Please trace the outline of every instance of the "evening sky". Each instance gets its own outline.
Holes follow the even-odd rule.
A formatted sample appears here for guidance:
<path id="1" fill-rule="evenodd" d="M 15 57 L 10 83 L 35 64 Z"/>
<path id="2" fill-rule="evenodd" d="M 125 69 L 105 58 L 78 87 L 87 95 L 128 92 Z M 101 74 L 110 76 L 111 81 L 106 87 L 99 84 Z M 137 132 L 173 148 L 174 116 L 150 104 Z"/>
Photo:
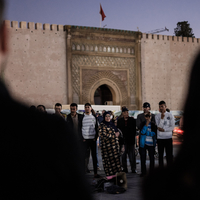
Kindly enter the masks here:
<path id="1" fill-rule="evenodd" d="M 140 32 L 146 32 L 167 27 L 169 31 L 162 32 L 157 34 L 174 35 L 174 29 L 176 26 L 177 22 L 184 21 L 188 21 L 196 38 L 200 38 L 200 25 L 199 21 L 200 17 L 200 0 L 127 0 L 53 0 L 6 0 L 7 4 L 7 12 L 5 18 L 12 21 L 19 21 L 34 22 L 65 25 L 71 25 L 95 27 L 100 27 L 100 16 L 99 12 L 101 3 L 103 9 L 106 16 L 105 20 L 101 24 L 102 27 L 113 29 L 119 29 L 137 31 L 139 26 Z"/>

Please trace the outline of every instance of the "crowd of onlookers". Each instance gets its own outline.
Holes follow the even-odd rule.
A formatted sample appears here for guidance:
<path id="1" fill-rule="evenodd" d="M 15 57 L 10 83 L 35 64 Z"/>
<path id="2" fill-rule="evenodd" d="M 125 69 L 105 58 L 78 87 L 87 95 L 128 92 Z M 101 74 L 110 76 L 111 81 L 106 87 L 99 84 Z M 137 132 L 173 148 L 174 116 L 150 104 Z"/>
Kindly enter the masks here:
<path id="1" fill-rule="evenodd" d="M 61 113 L 62 107 L 61 103 L 56 103 L 54 108 L 55 110 L 54 114 L 64 118 L 69 129 L 72 130 L 77 139 L 78 145 L 82 153 L 82 161 L 85 165 L 83 167 L 86 173 L 90 173 L 88 166 L 90 154 L 91 153 L 95 178 L 99 177 L 96 171 L 100 170 L 98 158 L 98 145 L 101 149 L 102 160 L 105 173 L 107 176 L 116 174 L 118 172 L 128 172 L 127 161 L 127 156 L 128 154 L 132 173 L 137 173 L 136 168 L 136 162 L 135 147 L 139 145 L 139 150 L 141 162 L 141 177 L 146 175 L 146 160 L 147 150 L 150 160 L 150 172 L 154 169 L 155 158 L 154 157 L 156 144 L 158 146 L 159 166 L 163 169 L 163 160 L 164 148 L 166 152 L 167 165 L 171 165 L 173 158 L 172 134 L 174 127 L 174 118 L 167 108 L 165 101 L 159 101 L 159 111 L 161 112 L 156 115 L 150 112 L 151 108 L 149 103 L 145 102 L 143 105 L 143 113 L 139 114 L 136 119 L 129 117 L 129 109 L 124 105 L 121 110 L 122 111 L 120 116 L 114 116 L 114 112 L 104 110 L 100 113 L 99 111 L 95 112 L 90 103 L 85 103 L 85 110 L 83 114 L 77 114 L 78 106 L 75 102 L 70 105 L 70 112 L 68 115 Z M 46 112 L 45 105 L 38 105 L 37 107 L 31 106 L 30 109 L 34 109 L 42 112 Z M 136 130 L 139 130 L 139 137 L 137 137 Z"/>

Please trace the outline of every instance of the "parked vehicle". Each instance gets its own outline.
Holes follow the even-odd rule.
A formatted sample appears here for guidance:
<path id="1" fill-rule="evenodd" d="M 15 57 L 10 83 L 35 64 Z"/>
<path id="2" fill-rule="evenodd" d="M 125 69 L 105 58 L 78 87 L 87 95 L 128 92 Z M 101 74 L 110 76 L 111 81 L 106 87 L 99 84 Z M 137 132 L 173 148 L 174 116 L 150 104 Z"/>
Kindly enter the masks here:
<path id="1" fill-rule="evenodd" d="M 180 127 L 175 127 L 173 133 L 175 133 L 179 139 L 183 139 L 183 137 L 184 131 L 179 128 Z"/>

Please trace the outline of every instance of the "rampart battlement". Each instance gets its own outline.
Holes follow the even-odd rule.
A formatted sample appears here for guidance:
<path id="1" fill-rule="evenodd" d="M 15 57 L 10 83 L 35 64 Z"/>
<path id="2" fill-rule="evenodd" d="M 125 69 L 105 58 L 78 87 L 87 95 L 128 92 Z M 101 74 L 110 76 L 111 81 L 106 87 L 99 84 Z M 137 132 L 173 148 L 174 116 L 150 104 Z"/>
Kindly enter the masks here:
<path id="1" fill-rule="evenodd" d="M 182 42 L 198 43 L 200 43 L 200 39 L 198 38 L 187 37 L 175 36 L 162 35 L 154 34 L 150 34 L 142 33 L 142 37 L 143 39 L 154 40 L 163 40 L 167 41 Z"/>
<path id="2" fill-rule="evenodd" d="M 21 22 L 15 21 L 6 20 L 4 21 L 8 28 L 20 29 L 24 29 L 39 30 L 44 30 L 59 31 L 63 31 L 65 30 L 63 25 L 61 25 L 51 24 L 51 25 L 47 23 L 45 24 L 40 23 L 28 22 L 28 23 L 24 21 Z"/>
<path id="3" fill-rule="evenodd" d="M 24 21 L 20 22 L 16 21 L 5 20 L 5 22 L 8 28 L 21 29 L 41 30 L 61 31 L 65 31 L 69 29 L 73 29 L 73 30 L 77 29 L 82 30 L 101 31 L 103 31 L 109 33 L 118 33 L 130 35 L 134 35 L 138 33 L 138 32 L 126 30 L 116 29 L 105 28 L 93 27 L 82 26 L 66 25 L 62 25 L 50 24 L 46 23 L 44 24 L 40 23 L 28 22 Z"/>
<path id="4" fill-rule="evenodd" d="M 21 22 L 15 21 L 6 20 L 4 21 L 8 28 L 21 29 L 39 30 L 60 31 L 65 31 L 69 29 L 76 29 L 89 30 L 94 31 L 94 30 L 107 32 L 108 33 L 119 33 L 123 34 L 132 35 L 139 33 L 141 34 L 141 38 L 151 40 L 163 40 L 168 41 L 185 42 L 196 43 L 200 43 L 200 38 L 184 37 L 170 36 L 166 35 L 152 34 L 148 34 L 135 31 L 124 30 L 118 29 L 103 28 L 95 27 L 80 26 L 62 25 L 52 24 L 44 23 L 46 24 L 30 22 L 23 21 Z"/>

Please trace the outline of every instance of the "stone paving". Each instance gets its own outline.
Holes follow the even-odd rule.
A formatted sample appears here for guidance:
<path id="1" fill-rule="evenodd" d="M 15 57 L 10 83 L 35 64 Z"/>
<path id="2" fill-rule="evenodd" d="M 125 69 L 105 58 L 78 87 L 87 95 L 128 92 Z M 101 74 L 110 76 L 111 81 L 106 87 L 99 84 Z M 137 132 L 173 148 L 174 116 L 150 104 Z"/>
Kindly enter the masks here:
<path id="1" fill-rule="evenodd" d="M 128 199 L 141 200 L 142 198 L 142 191 L 141 186 L 143 178 L 142 178 L 138 175 L 141 173 L 140 166 L 140 158 L 141 157 L 137 156 L 137 174 L 131 173 L 131 169 L 129 163 L 129 159 L 128 162 L 128 170 L 130 172 L 126 174 L 127 178 L 127 191 L 121 194 L 110 194 L 104 191 L 105 192 L 93 192 L 94 199 L 97 200 L 108 200 L 114 199 L 116 200 L 121 199 L 125 199 L 130 200 Z M 94 173 L 93 173 L 92 161 L 90 157 L 89 168 L 91 171 L 91 173 L 87 173 L 87 175 L 89 182 L 91 185 L 92 190 L 94 190 L 94 186 L 92 185 L 94 180 L 94 177 L 93 179 Z M 101 153 L 100 149 L 98 149 L 98 153 L 99 165 L 101 169 L 100 172 L 98 169 L 98 174 L 102 176 L 103 177 L 105 177 L 105 174 L 103 168 L 102 162 Z M 148 168 L 149 162 L 147 159 L 147 170 Z M 95 180 L 99 180 L 100 179 L 95 179 Z"/>

